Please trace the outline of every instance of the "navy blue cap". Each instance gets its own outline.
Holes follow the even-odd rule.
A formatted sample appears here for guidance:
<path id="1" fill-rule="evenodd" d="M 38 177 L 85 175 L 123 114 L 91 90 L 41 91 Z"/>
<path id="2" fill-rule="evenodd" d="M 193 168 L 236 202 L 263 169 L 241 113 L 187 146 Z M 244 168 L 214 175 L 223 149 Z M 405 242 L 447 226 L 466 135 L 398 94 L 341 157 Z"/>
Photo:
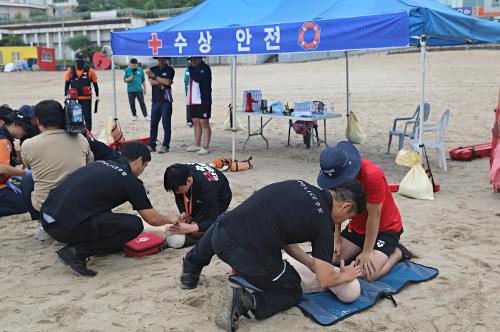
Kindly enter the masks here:
<path id="1" fill-rule="evenodd" d="M 32 119 L 36 118 L 35 117 L 34 111 L 34 107 L 29 105 L 23 105 L 19 108 L 19 112 L 31 118 Z"/>
<path id="2" fill-rule="evenodd" d="M 332 189 L 341 184 L 347 181 L 352 180 L 356 177 L 360 170 L 361 166 L 361 157 L 358 151 L 353 144 L 347 141 L 341 141 L 336 146 L 327 148 L 322 151 L 320 157 L 320 171 L 317 180 L 319 186 L 324 189 Z"/>

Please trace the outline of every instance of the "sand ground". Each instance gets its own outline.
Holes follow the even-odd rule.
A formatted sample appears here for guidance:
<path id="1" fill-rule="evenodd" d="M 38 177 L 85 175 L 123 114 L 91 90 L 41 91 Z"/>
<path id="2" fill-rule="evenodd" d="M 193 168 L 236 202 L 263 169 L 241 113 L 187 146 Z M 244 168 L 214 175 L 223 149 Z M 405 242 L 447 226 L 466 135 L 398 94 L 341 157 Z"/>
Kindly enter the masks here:
<path id="1" fill-rule="evenodd" d="M 26 215 L 0 219 L 0 241 L 2 248 L 0 259 L 0 331 L 200 331 L 217 331 L 211 315 L 216 296 L 227 277 L 227 265 L 216 258 L 203 272 L 200 285 L 196 290 L 182 291 L 179 286 L 181 259 L 187 249 L 176 250 L 170 249 L 150 257 L 135 259 L 118 254 L 92 259 L 90 266 L 100 273 L 91 279 L 75 277 L 56 258 L 54 252 L 61 245 L 54 242 L 41 243 L 34 239 L 35 225 Z M 395 198 L 403 217 L 405 230 L 402 240 L 417 255 L 416 262 L 441 269 L 439 277 L 427 283 L 412 285 L 396 296 L 398 308 L 386 299 L 369 310 L 351 317 L 331 327 L 321 327 L 304 316 L 299 309 L 293 308 L 270 319 L 258 322 L 243 319 L 240 331 L 319 331 L 328 330 L 351 331 L 497 331 L 499 299 L 500 245 L 500 196 L 491 193 L 488 181 L 489 161 L 485 159 L 468 162 L 448 161 L 448 173 L 438 169 L 435 151 L 430 153 L 432 166 L 442 189 L 434 201 L 413 200 L 395 194 Z M 489 141 L 500 82 L 499 51 L 476 51 L 429 53 L 426 100 L 432 104 L 431 122 L 438 122 L 443 110 L 451 108 L 453 113 L 446 140 L 449 147 Z M 399 182 L 408 170 L 394 164 L 395 153 L 385 154 L 388 130 L 394 117 L 412 114 L 419 101 L 419 54 L 354 56 L 351 67 L 352 103 L 369 138 L 365 144 L 359 147 L 364 157 L 373 160 L 384 169 L 390 182 Z M 286 101 L 321 100 L 335 103 L 337 111 L 345 111 L 345 69 L 342 59 L 309 63 L 244 66 L 238 68 L 238 99 L 243 89 L 260 88 L 268 101 Z M 214 157 L 230 156 L 231 134 L 222 130 L 230 95 L 229 67 L 213 67 L 213 137 L 212 154 L 202 157 L 184 151 L 192 142 L 192 130 L 185 127 L 183 87 L 183 68 L 178 68 L 174 86 L 174 105 L 172 147 L 170 154 L 156 155 L 141 178 L 150 190 L 153 206 L 164 212 L 176 212 L 173 197 L 163 191 L 162 180 L 165 167 L 175 162 L 210 162 Z M 230 207 L 235 207 L 255 190 L 269 183 L 285 179 L 300 178 L 315 184 L 318 170 L 319 150 L 313 151 L 311 163 L 305 160 L 306 151 L 299 136 L 292 135 L 292 146 L 286 147 L 287 122 L 274 121 L 265 129 L 271 145 L 267 151 L 261 138 L 252 138 L 244 153 L 240 149 L 246 136 L 244 132 L 237 133 L 237 159 L 253 156 L 255 168 L 247 172 L 227 174 L 235 196 Z M 62 100 L 63 73 L 1 73 L 0 78 L 0 102 L 16 107 L 50 98 Z M 117 76 L 119 118 L 127 138 L 148 136 L 148 125 L 144 120 L 132 123 L 121 72 Z M 111 72 L 98 72 L 102 101 L 94 122 L 97 134 L 111 111 Z M 344 138 L 345 117 L 328 122 L 328 140 L 331 145 Z M 128 204 L 117 209 L 132 212 Z"/>

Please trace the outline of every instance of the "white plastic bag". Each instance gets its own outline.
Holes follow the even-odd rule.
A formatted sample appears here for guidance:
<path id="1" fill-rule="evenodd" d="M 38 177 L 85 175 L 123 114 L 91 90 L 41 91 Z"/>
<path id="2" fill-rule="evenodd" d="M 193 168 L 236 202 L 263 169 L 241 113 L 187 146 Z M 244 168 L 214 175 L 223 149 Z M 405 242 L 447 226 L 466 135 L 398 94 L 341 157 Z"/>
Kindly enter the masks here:
<path id="1" fill-rule="evenodd" d="M 366 135 L 363 131 L 361 127 L 357 116 L 351 111 L 347 121 L 346 136 L 347 140 L 355 144 L 362 144 L 364 143 L 366 139 Z"/>
<path id="2" fill-rule="evenodd" d="M 416 152 L 402 149 L 398 153 L 396 159 L 396 163 L 401 166 L 411 167 L 409 171 L 402 180 L 400 184 L 398 193 L 405 196 L 418 199 L 434 200 L 434 193 L 432 184 L 421 164 L 421 157 Z"/>

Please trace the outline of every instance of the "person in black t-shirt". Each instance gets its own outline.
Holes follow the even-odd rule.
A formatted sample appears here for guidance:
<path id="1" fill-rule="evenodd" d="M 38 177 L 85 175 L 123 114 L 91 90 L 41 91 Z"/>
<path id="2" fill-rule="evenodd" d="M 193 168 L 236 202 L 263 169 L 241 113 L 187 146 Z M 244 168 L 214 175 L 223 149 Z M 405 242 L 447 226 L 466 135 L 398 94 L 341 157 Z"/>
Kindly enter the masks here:
<path id="1" fill-rule="evenodd" d="M 269 185 L 259 190 L 237 207 L 228 213 L 221 215 L 195 246 L 184 258 L 180 285 L 184 289 L 191 289 L 196 287 L 203 267 L 208 265 L 213 255 L 217 255 L 221 260 L 227 263 L 242 277 L 264 292 L 251 293 L 242 289 L 228 288 L 221 292 L 216 319 L 217 325 L 232 331 L 240 314 L 248 317 L 248 311 L 252 311 L 256 319 L 264 319 L 299 303 L 302 295 L 301 280 L 295 269 L 287 262 L 282 260 L 282 249 L 315 272 L 321 287 L 333 287 L 353 280 L 360 275 L 360 269 L 352 264 L 348 266 L 341 265 L 340 273 L 335 272 L 331 264 L 333 256 L 333 235 L 334 225 L 352 217 L 366 208 L 366 196 L 359 181 L 349 181 L 332 190 L 322 190 L 302 180 L 290 180 Z M 312 241 L 312 259 L 295 244 Z"/>
<path id="2" fill-rule="evenodd" d="M 159 65 L 151 67 L 147 73 L 148 79 L 152 87 L 152 103 L 151 116 L 150 139 L 150 151 L 156 151 L 156 143 L 158 132 L 158 126 L 161 119 L 164 132 L 164 138 L 161 146 L 158 152 L 163 153 L 169 152 L 171 136 L 171 123 L 173 96 L 171 87 L 175 74 L 175 70 L 167 64 L 168 57 L 156 57 Z"/>
<path id="3" fill-rule="evenodd" d="M 227 210 L 232 198 L 232 193 L 227 179 L 221 172 L 203 163 L 193 163 L 189 164 L 175 164 L 168 167 L 165 172 L 164 177 L 164 187 L 167 192 L 173 191 L 175 195 L 175 200 L 182 218 L 187 222 L 176 224 L 169 229 L 169 233 L 174 234 L 188 234 L 192 238 L 196 240 L 204 234 L 213 223 L 219 215 Z M 193 241 L 187 241 L 187 245 L 193 244 Z"/>
<path id="4" fill-rule="evenodd" d="M 180 221 L 180 216 L 169 216 L 163 215 L 153 208 L 147 194 L 142 181 L 137 178 L 144 170 L 151 159 L 150 153 L 144 143 L 130 143 L 125 145 L 118 160 L 97 161 L 79 169 L 68 176 L 59 186 L 52 190 L 41 208 L 42 221 L 43 229 L 58 241 L 69 244 L 56 252 L 60 259 L 76 273 L 80 275 L 93 276 L 98 273 L 87 268 L 86 259 L 92 256 L 110 254 L 122 248 L 124 244 L 134 238 L 142 232 L 144 226 L 140 217 L 129 214 L 119 213 L 112 213 L 112 209 L 126 202 L 130 202 L 132 206 L 147 223 L 154 226 L 159 226 Z"/>

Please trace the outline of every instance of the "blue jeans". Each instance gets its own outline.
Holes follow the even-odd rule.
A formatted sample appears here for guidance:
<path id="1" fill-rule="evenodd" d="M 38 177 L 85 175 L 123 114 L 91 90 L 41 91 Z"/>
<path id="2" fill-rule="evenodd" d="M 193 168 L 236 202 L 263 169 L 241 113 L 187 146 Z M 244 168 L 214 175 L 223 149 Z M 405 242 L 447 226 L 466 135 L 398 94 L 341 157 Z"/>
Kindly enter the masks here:
<path id="1" fill-rule="evenodd" d="M 168 102 L 162 103 L 152 103 L 151 116 L 150 139 L 150 146 L 155 149 L 156 145 L 156 142 L 158 134 L 158 126 L 161 119 L 164 132 L 164 137 L 162 145 L 166 147 L 166 148 L 170 148 L 171 132 L 172 103 Z"/>

